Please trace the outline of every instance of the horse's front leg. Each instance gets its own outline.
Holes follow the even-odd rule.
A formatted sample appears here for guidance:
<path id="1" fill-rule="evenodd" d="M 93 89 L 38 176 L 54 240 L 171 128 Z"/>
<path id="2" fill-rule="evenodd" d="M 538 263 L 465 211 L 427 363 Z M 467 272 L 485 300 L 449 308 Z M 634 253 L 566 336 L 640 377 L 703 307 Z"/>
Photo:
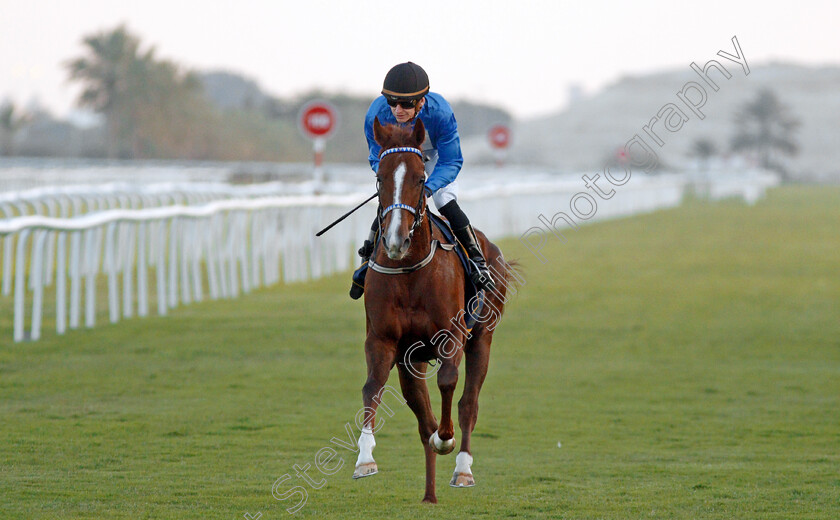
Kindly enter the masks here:
<path id="1" fill-rule="evenodd" d="M 460 348 L 450 357 L 444 357 L 440 360 L 441 366 L 437 374 L 438 378 L 438 385 L 441 395 L 441 417 L 437 431 L 433 433 L 428 444 L 439 454 L 444 455 L 452 452 L 455 446 L 454 433 L 454 424 L 452 418 L 452 404 L 454 392 L 458 382 L 458 366 L 463 353 Z"/>
<path id="2" fill-rule="evenodd" d="M 358 441 L 359 455 L 355 467 L 353 478 L 357 479 L 375 474 L 378 470 L 372 454 L 373 449 L 376 445 L 374 436 L 376 411 L 381 398 L 380 394 L 386 383 L 391 369 L 394 365 L 396 354 L 396 343 L 369 337 L 365 343 L 366 360 L 368 371 L 367 380 L 362 390 L 364 413 L 363 427 Z"/>

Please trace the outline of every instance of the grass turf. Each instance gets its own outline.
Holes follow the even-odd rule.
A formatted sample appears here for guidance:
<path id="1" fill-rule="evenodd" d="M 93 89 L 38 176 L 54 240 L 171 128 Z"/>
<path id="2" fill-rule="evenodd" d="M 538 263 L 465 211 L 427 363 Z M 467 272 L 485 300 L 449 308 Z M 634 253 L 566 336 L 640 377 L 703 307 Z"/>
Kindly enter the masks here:
<path id="1" fill-rule="evenodd" d="M 287 473 L 291 478 L 277 485 L 278 495 L 300 484 L 309 499 L 294 518 L 721 518 L 840 518 L 840 332 L 840 188 L 786 186 L 751 208 L 731 200 L 712 204 L 692 200 L 677 209 L 584 227 L 543 250 L 549 262 L 542 264 L 515 240 L 501 243 L 508 256 L 523 260 L 527 282 L 511 303 L 497 333 L 473 443 L 477 487 L 464 491 L 447 487 L 455 456 L 438 457 L 438 506 L 422 505 L 423 458 L 413 413 L 391 400 L 394 417 L 386 417 L 374 451 L 381 473 L 357 482 L 350 479 L 356 454 L 337 448 L 343 467 L 332 476 L 306 471 L 321 488 L 315 489 L 296 476 L 294 466 L 314 465 L 316 454 L 335 437 L 346 440 L 345 426 L 360 408 L 364 373 L 362 304 L 347 299 L 348 275 L 259 291 L 238 300 L 201 303 L 174 310 L 171 316 L 130 320 L 81 331 L 57 337 L 46 322 L 42 341 L 11 345 L 11 300 L 0 299 L 0 518 L 241 518 L 282 519 L 299 496 L 281 502 L 272 497 L 272 484 Z M 439 415 L 439 394 L 432 384 L 433 405 Z"/>

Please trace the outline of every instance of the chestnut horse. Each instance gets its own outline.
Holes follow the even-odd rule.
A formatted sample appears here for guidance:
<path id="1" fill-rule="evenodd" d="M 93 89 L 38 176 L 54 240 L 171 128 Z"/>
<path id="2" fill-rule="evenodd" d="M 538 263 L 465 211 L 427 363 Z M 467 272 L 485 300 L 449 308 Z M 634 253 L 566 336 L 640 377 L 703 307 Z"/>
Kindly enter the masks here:
<path id="1" fill-rule="evenodd" d="M 379 204 L 380 243 L 369 266 L 365 284 L 366 334 L 365 348 L 367 379 L 363 387 L 364 425 L 358 442 L 359 454 L 353 477 L 360 478 L 375 474 L 378 470 L 373 455 L 376 410 L 391 369 L 397 364 L 402 394 L 418 421 L 420 438 L 425 452 L 426 484 L 424 502 L 436 503 L 435 480 L 436 454 L 448 454 L 456 447 L 451 409 L 462 357 L 466 358 L 466 382 L 458 407 L 458 418 L 462 436 L 451 487 L 470 487 L 476 484 L 472 474 L 471 435 L 477 419 L 479 393 L 487 372 L 494 326 L 502 314 L 514 267 L 506 262 L 500 250 L 480 232 L 476 233 L 488 264 L 496 278 L 496 290 L 485 295 L 484 314 L 478 316 L 478 323 L 468 332 L 464 322 L 465 272 L 453 248 L 440 245 L 446 243 L 439 230 L 432 226 L 426 212 L 424 160 L 419 149 L 425 137 L 424 124 L 418 119 L 413 129 L 396 126 L 382 126 L 377 119 L 374 123 L 374 137 L 383 150 L 377 176 Z M 427 362 L 437 358 L 437 381 L 442 400 L 440 422 L 434 417 L 426 384 Z"/>

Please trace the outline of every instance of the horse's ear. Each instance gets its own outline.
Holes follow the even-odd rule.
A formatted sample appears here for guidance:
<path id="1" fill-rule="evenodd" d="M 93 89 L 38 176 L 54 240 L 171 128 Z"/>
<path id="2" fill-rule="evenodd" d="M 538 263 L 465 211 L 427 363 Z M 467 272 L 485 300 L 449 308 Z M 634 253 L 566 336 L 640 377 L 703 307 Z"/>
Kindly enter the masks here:
<path id="1" fill-rule="evenodd" d="M 390 137 L 390 131 L 383 127 L 379 121 L 378 117 L 375 117 L 373 125 L 374 139 L 380 146 L 384 146 L 387 141 Z"/>
<path id="2" fill-rule="evenodd" d="M 425 139 L 425 128 L 423 122 L 417 117 L 413 130 L 412 137 L 416 143 L 416 147 L 420 147 Z"/>

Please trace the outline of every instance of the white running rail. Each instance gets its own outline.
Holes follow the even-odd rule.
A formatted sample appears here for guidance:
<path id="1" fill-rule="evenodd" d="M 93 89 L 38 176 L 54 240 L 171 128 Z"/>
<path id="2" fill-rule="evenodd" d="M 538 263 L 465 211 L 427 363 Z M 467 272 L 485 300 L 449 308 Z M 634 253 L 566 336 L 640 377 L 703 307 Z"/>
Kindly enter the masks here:
<path id="1" fill-rule="evenodd" d="M 350 245 L 355 237 L 345 231 L 317 241 L 314 236 L 317 227 L 339 215 L 342 209 L 357 203 L 362 196 L 271 197 L 214 201 L 200 206 L 175 206 L 130 210 L 108 210 L 69 219 L 32 215 L 0 221 L 0 234 L 3 238 L 2 295 L 8 296 L 14 287 L 14 341 L 40 339 L 43 311 L 44 289 L 55 280 L 56 302 L 55 320 L 57 334 L 80 327 L 83 293 L 85 327 L 93 327 L 96 319 L 96 282 L 99 275 L 106 276 L 110 322 L 117 322 L 121 317 L 146 316 L 149 311 L 150 285 L 156 287 L 157 311 L 164 316 L 171 307 L 204 299 L 206 286 L 211 298 L 232 298 L 260 286 L 280 282 L 281 251 L 285 251 L 282 276 L 287 282 L 317 277 L 350 267 Z M 25 289 L 32 292 L 31 325 L 28 337 L 25 330 Z M 49 256 L 47 245 L 54 245 L 55 255 Z M 301 247 L 301 238 L 308 239 L 307 247 Z"/>
<path id="2" fill-rule="evenodd" d="M 22 197 L 0 197 L 0 250 L 0 298 L 14 296 L 14 341 L 39 340 L 44 316 L 45 288 L 55 286 L 55 327 L 58 335 L 81 326 L 92 327 L 96 324 L 97 279 L 107 286 L 109 321 L 149 314 L 152 300 L 161 316 L 178 305 L 210 298 L 232 298 L 264 285 L 307 280 L 350 269 L 357 261 L 355 250 L 367 236 L 377 203 L 373 201 L 319 239 L 313 234 L 373 192 L 356 192 L 350 195 L 306 195 L 264 196 L 284 189 L 261 185 L 243 187 L 195 185 L 181 188 L 185 194 L 174 197 L 175 188 L 149 187 L 113 187 L 87 194 L 82 202 L 74 202 L 72 190 L 90 191 L 89 187 L 45 188 Z M 472 187 L 458 198 L 474 224 L 493 238 L 519 236 L 539 223 L 539 214 L 549 218 L 559 211 L 569 212 L 571 198 L 587 189 L 579 178 L 529 180 L 521 182 L 497 177 L 496 185 L 489 174 L 483 187 Z M 680 205 L 689 181 L 682 175 L 636 176 L 624 186 L 615 187 L 615 196 L 608 200 L 597 199 L 598 213 L 586 222 L 631 215 Z M 26 328 L 27 293 L 31 293 L 30 324 Z"/>

